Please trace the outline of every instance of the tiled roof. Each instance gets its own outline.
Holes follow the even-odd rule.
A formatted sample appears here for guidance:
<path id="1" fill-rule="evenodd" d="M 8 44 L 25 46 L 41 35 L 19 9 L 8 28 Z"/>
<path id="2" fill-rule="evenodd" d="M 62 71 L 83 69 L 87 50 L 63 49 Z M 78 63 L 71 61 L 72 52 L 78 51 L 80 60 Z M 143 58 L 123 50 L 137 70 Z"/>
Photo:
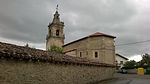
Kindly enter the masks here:
<path id="1" fill-rule="evenodd" d="M 109 37 L 116 38 L 116 37 L 106 34 L 98 32 L 95 33 L 88 36 L 90 37 L 95 36 L 105 36 Z"/>
<path id="2" fill-rule="evenodd" d="M 27 60 L 35 61 L 50 62 L 54 63 L 52 62 L 66 63 L 77 64 L 90 65 L 99 66 L 110 67 L 114 67 L 114 65 L 109 64 L 101 63 L 95 60 L 90 60 L 83 58 L 78 57 L 74 57 L 59 53 L 54 52 L 50 52 L 42 50 L 35 49 L 27 47 L 14 45 L 12 44 L 4 43 L 0 42 L 0 58 L 5 58 L 10 59 L 8 58 L 13 59 L 24 60 L 29 61 Z"/>
<path id="3" fill-rule="evenodd" d="M 62 46 L 66 46 L 71 44 L 82 40 L 87 38 L 91 37 L 104 36 L 112 38 L 116 38 L 117 37 L 106 34 L 98 32 L 95 33 L 90 35 L 89 35 L 80 39 L 74 41 L 66 44 Z"/>

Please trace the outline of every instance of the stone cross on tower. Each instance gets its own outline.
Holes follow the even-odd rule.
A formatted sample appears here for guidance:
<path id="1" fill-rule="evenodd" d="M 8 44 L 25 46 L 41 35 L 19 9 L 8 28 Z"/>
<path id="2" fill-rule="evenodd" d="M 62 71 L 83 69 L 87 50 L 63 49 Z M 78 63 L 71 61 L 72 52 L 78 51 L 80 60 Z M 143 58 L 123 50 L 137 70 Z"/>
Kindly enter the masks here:
<path id="1" fill-rule="evenodd" d="M 61 22 L 59 16 L 58 9 L 58 5 L 57 5 L 55 14 L 54 15 L 53 21 L 50 23 L 49 22 L 48 29 L 48 33 L 46 39 L 46 50 L 52 49 L 51 48 L 52 46 L 56 46 L 62 48 L 62 47 L 64 44 L 64 38 L 65 40 L 64 33 L 64 22 Z"/>

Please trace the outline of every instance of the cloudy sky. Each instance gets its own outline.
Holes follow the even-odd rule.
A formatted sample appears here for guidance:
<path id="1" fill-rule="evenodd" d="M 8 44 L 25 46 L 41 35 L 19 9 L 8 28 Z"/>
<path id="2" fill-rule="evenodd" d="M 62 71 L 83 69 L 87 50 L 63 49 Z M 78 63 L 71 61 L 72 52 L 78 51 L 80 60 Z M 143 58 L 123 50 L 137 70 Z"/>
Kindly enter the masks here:
<path id="1" fill-rule="evenodd" d="M 116 36 L 115 43 L 117 45 L 129 43 L 139 42 L 143 41 L 150 40 L 150 5 L 150 0 L 78 0 L 80 1 L 74 0 L 0 0 L 0 41 L 19 45 L 25 45 L 27 42 L 32 47 L 43 49 L 45 49 L 45 44 L 46 40 L 45 40 L 48 28 L 47 27 L 49 22 L 51 22 L 55 11 L 56 5 L 59 4 L 59 10 L 61 21 L 65 22 L 65 37 L 66 35 L 65 43 L 72 41 L 96 32 L 101 32 L 112 35 Z M 137 58 L 137 56 L 146 53 L 150 53 L 150 41 L 142 43 L 129 45 L 120 46 L 116 46 L 116 52 L 128 57 L 133 57 Z"/>

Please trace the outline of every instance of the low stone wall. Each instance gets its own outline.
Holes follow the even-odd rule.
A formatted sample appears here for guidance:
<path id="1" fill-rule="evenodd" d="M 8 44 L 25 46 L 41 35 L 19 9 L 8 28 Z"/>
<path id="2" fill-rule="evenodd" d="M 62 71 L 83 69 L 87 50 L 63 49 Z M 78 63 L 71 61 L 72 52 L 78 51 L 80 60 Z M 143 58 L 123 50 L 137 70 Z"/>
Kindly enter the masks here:
<path id="1" fill-rule="evenodd" d="M 0 84 L 84 84 L 91 83 L 106 79 L 111 78 L 113 74 L 114 69 L 109 67 L 102 67 L 92 66 L 78 65 L 60 64 L 49 63 L 37 62 L 26 62 L 20 61 L 8 60 L 0 59 Z"/>
<path id="2" fill-rule="evenodd" d="M 92 84 L 92 83 L 106 79 L 112 78 L 115 68 L 113 65 L 106 64 L 95 62 L 93 61 L 95 60 L 89 60 L 72 57 L 67 56 L 63 54 L 53 53 L 48 52 L 40 50 L 32 49 L 19 46 L 1 43 L 0 44 L 0 84 Z"/>

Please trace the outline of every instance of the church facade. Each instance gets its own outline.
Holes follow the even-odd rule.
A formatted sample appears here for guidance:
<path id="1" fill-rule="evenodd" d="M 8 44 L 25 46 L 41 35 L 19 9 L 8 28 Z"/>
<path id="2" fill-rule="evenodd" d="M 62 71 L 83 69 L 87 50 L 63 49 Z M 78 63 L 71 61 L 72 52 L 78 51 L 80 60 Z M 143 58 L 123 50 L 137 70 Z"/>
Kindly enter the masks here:
<path id="1" fill-rule="evenodd" d="M 46 48 L 47 50 L 51 48 L 52 44 L 53 45 L 64 48 L 63 49 L 63 52 L 68 55 L 71 56 L 83 58 L 88 59 L 94 59 L 96 61 L 103 63 L 111 64 L 115 64 L 115 49 L 114 40 L 116 37 L 106 34 L 98 32 L 95 33 L 90 35 L 74 41 L 66 44 L 64 46 L 64 34 L 63 30 L 64 24 L 65 23 L 61 22 L 60 21 L 59 15 L 57 10 L 54 15 L 54 17 L 52 23 L 49 24 L 48 28 L 49 28 L 47 37 Z"/>
<path id="2" fill-rule="evenodd" d="M 93 34 L 77 40 L 64 45 L 63 46 L 65 55 L 66 54 L 72 56 L 79 57 L 87 59 L 94 59 L 96 61 L 103 63 L 111 64 L 115 64 L 115 53 L 114 38 L 116 37 L 109 35 L 97 32 Z"/>

